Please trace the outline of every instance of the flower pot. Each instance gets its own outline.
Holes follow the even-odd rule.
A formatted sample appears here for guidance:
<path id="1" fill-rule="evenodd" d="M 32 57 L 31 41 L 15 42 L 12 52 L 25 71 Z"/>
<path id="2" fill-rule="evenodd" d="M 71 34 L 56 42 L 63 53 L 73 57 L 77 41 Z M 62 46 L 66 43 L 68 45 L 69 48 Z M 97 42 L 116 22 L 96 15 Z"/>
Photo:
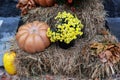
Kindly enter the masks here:
<path id="1" fill-rule="evenodd" d="M 64 42 L 60 42 L 60 40 L 58 43 L 59 47 L 63 49 L 67 49 L 74 46 L 75 44 L 75 40 L 73 40 L 68 44 Z"/>

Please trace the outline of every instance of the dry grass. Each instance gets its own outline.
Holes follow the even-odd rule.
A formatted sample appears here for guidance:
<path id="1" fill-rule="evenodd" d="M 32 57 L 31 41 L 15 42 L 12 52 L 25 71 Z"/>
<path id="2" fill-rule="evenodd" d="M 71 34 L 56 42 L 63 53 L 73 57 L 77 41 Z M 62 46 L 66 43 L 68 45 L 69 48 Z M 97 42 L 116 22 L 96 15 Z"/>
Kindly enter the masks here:
<path id="1" fill-rule="evenodd" d="M 75 12 L 72 12 L 69 7 L 65 5 L 61 6 L 55 6 L 46 8 L 40 7 L 29 11 L 29 14 L 26 15 L 22 17 L 23 22 L 28 23 L 26 22 L 31 22 L 35 20 L 41 20 L 47 22 L 52 27 L 55 21 L 54 18 L 59 11 L 63 11 L 65 10 L 74 14 L 74 13 L 77 15 L 84 25 L 84 36 L 83 36 L 76 40 L 74 47 L 64 50 L 64 49 L 59 48 L 58 44 L 51 44 L 45 51 L 37 53 L 33 55 L 27 53 L 21 50 L 18 46 L 15 40 L 12 41 L 12 45 L 14 45 L 12 49 L 13 50 L 17 52 L 16 63 L 16 67 L 18 72 L 18 76 L 23 76 L 27 77 L 32 76 L 38 76 L 46 74 L 57 75 L 64 75 L 64 76 L 76 78 L 78 80 L 84 78 L 89 79 L 87 78 L 91 78 L 93 79 L 97 77 L 100 78 L 105 78 L 111 75 L 106 76 L 104 68 L 105 67 L 103 63 L 102 64 L 97 56 L 93 56 L 92 53 L 93 53 L 88 45 L 95 41 L 100 42 L 108 41 L 113 42 L 117 42 L 117 41 L 109 32 L 108 33 L 104 27 L 105 15 L 104 7 L 103 6 L 101 0 L 83 0 L 78 8 L 77 7 Z"/>

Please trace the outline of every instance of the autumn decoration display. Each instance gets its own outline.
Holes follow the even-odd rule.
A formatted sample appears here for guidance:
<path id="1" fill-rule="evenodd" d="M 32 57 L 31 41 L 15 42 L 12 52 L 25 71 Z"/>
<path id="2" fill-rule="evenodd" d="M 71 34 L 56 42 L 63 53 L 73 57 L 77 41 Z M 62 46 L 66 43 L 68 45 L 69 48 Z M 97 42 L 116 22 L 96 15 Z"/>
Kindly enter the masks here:
<path id="1" fill-rule="evenodd" d="M 46 33 L 48 28 L 50 27 L 46 24 L 48 23 L 43 22 L 35 21 L 34 22 L 25 24 L 19 28 L 17 33 L 16 36 L 17 44 L 18 42 L 19 47 L 29 53 L 33 53 L 41 51 L 44 51 L 46 47 L 47 48 L 50 44 L 50 42 L 49 38 L 48 38 Z"/>
<path id="2" fill-rule="evenodd" d="M 79 36 L 83 35 L 82 28 L 83 28 L 83 24 L 81 22 L 77 17 L 76 15 L 72 15 L 71 13 L 67 13 L 66 11 L 62 12 L 59 12 L 55 18 L 56 22 L 57 21 L 55 25 L 55 26 L 56 27 L 48 28 L 47 33 L 48 38 L 49 37 L 51 42 L 57 42 L 58 41 L 63 42 L 67 44 L 68 44 L 72 41 L 78 38 L 76 37 Z"/>
<path id="3" fill-rule="evenodd" d="M 23 15 L 27 13 L 28 11 L 29 10 L 36 7 L 38 5 L 45 7 L 49 6 L 47 7 L 52 6 L 53 6 L 55 2 L 54 0 L 19 0 L 17 5 L 15 6 L 20 9 L 21 9 L 21 14 Z"/>
<path id="4" fill-rule="evenodd" d="M 17 72 L 15 66 L 15 61 L 16 53 L 12 51 L 4 53 L 3 58 L 3 64 L 5 69 L 7 73 L 11 75 L 15 75 Z"/>
<path id="5" fill-rule="evenodd" d="M 10 47 L 11 45 L 9 52 L 4 53 L 3 57 L 3 61 L 4 67 L 7 73 L 11 76 L 16 75 L 21 79 L 18 80 L 23 80 L 23 78 L 29 80 L 29 79 L 34 80 L 38 79 L 39 80 L 69 80 L 67 79 L 76 80 L 112 80 L 114 75 L 119 74 L 120 70 L 120 44 L 118 40 L 110 33 L 110 31 L 105 28 L 105 22 L 106 12 L 104 9 L 103 1 L 101 0 L 18 0 L 18 4 L 15 6 L 21 10 L 21 19 L 20 21 L 25 23 L 18 27 L 15 37 L 10 41 Z"/>

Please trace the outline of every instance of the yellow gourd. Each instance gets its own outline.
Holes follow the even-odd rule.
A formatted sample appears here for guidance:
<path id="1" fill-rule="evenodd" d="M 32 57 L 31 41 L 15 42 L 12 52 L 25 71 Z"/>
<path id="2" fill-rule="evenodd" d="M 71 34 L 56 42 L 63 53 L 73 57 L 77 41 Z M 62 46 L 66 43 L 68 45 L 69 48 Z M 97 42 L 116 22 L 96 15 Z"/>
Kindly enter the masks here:
<path id="1" fill-rule="evenodd" d="M 3 61 L 4 67 L 7 73 L 11 75 L 15 75 L 16 74 L 16 70 L 14 62 L 15 61 L 16 53 L 12 51 L 13 52 L 6 52 L 3 57 Z"/>

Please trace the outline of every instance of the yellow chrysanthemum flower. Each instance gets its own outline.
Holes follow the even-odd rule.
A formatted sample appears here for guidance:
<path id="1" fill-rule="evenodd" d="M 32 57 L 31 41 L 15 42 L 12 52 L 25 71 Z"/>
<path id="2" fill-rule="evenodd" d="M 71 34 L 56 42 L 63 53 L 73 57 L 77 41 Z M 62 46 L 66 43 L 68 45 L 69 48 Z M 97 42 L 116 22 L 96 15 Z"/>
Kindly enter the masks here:
<path id="1" fill-rule="evenodd" d="M 47 32 L 47 36 L 50 38 L 51 42 L 55 42 L 58 41 L 62 42 L 63 41 L 68 44 L 73 40 L 77 38 L 78 35 L 82 36 L 81 35 L 84 33 L 81 31 L 83 27 L 83 23 L 82 25 L 81 22 L 77 17 L 76 14 L 74 17 L 71 13 L 67 13 L 66 11 L 62 12 L 59 12 L 55 18 L 55 19 L 57 22 L 55 25 L 55 30 L 57 31 L 52 31 L 52 29 L 48 28 Z"/>

